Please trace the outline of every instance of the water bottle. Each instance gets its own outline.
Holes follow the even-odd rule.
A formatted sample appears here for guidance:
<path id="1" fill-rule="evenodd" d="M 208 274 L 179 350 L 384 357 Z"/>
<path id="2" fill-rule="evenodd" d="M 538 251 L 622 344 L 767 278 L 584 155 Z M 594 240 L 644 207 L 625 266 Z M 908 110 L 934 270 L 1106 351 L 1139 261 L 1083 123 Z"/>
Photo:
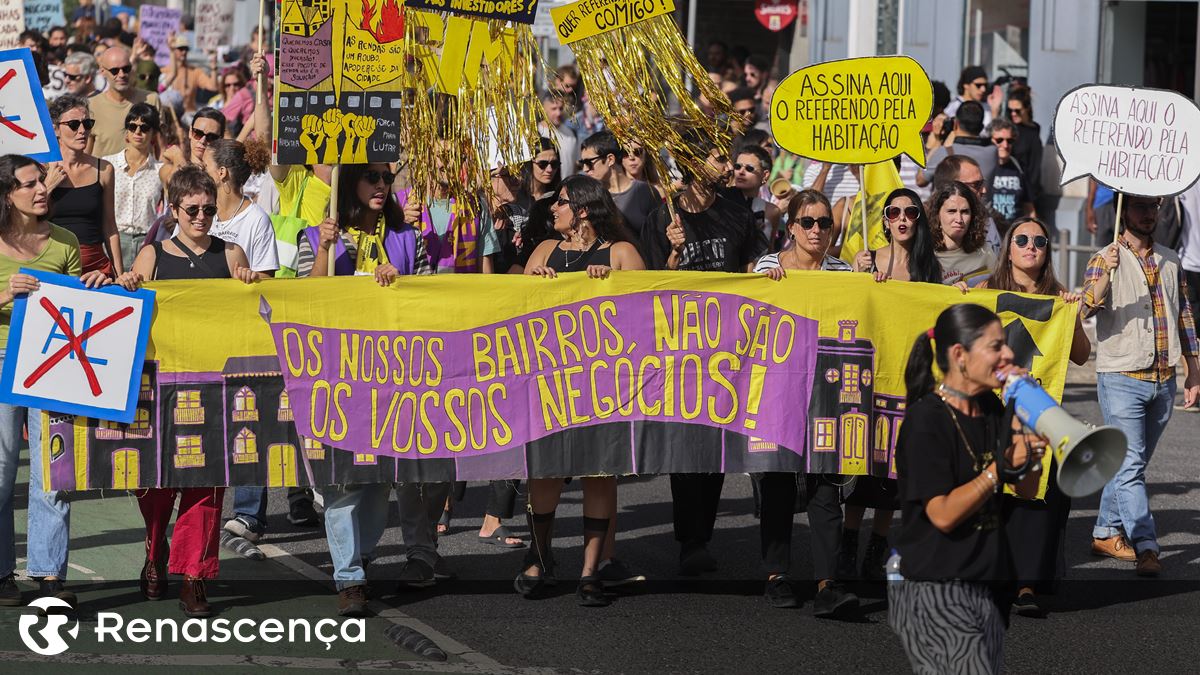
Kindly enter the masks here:
<path id="1" fill-rule="evenodd" d="M 905 580 L 900 571 L 900 564 L 901 556 L 895 549 L 891 549 L 891 554 L 886 563 L 886 578 L 888 583 L 897 583 Z"/>

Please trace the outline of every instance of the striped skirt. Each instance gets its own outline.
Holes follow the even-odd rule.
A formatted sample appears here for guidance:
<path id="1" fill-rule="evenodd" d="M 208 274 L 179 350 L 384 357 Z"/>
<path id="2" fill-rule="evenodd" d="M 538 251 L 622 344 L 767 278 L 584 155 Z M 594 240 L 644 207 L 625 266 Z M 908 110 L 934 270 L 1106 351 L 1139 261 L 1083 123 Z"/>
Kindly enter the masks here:
<path id="1" fill-rule="evenodd" d="M 889 608 L 888 612 L 889 624 L 900 639 L 914 672 L 920 675 L 969 674 L 994 674 L 1002 671 L 1005 622 L 994 601 L 991 591 L 986 585 L 960 581 L 930 582 L 905 580 L 888 584 Z"/>

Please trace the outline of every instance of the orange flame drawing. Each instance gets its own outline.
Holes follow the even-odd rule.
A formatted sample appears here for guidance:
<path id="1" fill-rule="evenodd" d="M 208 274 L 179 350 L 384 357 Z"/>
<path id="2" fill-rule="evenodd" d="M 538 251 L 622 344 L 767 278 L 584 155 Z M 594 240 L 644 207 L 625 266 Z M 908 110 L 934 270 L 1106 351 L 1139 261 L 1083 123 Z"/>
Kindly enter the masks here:
<path id="1" fill-rule="evenodd" d="M 377 11 L 370 0 L 361 0 L 363 19 L 360 27 L 374 36 L 381 44 L 402 39 L 404 35 L 404 20 L 402 11 L 397 0 L 384 0 Z"/>

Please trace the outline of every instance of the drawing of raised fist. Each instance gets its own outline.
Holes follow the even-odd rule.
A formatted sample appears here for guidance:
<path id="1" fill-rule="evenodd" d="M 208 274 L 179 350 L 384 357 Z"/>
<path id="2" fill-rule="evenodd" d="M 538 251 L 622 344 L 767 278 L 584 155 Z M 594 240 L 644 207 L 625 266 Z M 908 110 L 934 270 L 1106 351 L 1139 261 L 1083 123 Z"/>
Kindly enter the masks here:
<path id="1" fill-rule="evenodd" d="M 324 112 L 321 118 L 322 125 L 326 138 L 323 163 L 328 164 L 334 164 L 338 163 L 338 155 L 337 138 L 341 135 L 342 131 L 341 119 L 343 115 L 339 109 L 335 108 L 330 108 Z"/>
<path id="2" fill-rule="evenodd" d="M 367 148 L 370 137 L 375 133 L 377 122 L 375 118 L 367 116 L 360 116 L 355 120 L 354 129 L 354 134 L 359 138 L 354 158 L 355 163 L 368 163 L 368 158 Z"/>
<path id="3" fill-rule="evenodd" d="M 307 114 L 301 120 L 301 126 L 302 132 L 299 139 L 300 144 L 306 151 L 306 158 L 305 163 L 310 164 L 318 164 L 317 151 L 324 137 L 323 125 L 321 119 L 315 115 Z"/>
<path id="4" fill-rule="evenodd" d="M 348 163 L 354 163 L 354 125 L 359 116 L 351 111 L 342 115 L 340 119 L 340 125 L 344 138 L 341 154 L 341 161 L 343 164 Z"/>

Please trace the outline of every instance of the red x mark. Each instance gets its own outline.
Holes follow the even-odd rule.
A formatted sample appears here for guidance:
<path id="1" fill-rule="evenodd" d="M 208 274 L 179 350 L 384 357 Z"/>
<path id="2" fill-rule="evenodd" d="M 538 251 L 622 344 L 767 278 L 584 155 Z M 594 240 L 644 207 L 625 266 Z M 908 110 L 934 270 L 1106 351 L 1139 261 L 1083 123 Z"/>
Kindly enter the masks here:
<path id="1" fill-rule="evenodd" d="M 98 379 L 83 347 L 83 343 L 100 331 L 110 326 L 133 313 L 133 307 L 124 307 L 112 315 L 95 324 L 79 335 L 75 335 L 72 328 L 64 318 L 61 313 L 47 297 L 41 297 L 40 304 L 51 316 L 61 331 L 66 335 L 68 343 L 53 354 L 26 378 L 23 384 L 25 388 L 30 388 L 55 365 L 69 353 L 74 352 L 85 372 L 93 396 L 99 396 L 102 392 Z"/>
<path id="2" fill-rule="evenodd" d="M 0 114 L 0 124 L 6 127 L 15 133 L 27 139 L 33 139 L 36 134 L 19 126 L 12 121 Z M 0 89 L 3 89 L 16 74 L 15 69 L 10 69 L 2 76 L 0 76 Z"/>

